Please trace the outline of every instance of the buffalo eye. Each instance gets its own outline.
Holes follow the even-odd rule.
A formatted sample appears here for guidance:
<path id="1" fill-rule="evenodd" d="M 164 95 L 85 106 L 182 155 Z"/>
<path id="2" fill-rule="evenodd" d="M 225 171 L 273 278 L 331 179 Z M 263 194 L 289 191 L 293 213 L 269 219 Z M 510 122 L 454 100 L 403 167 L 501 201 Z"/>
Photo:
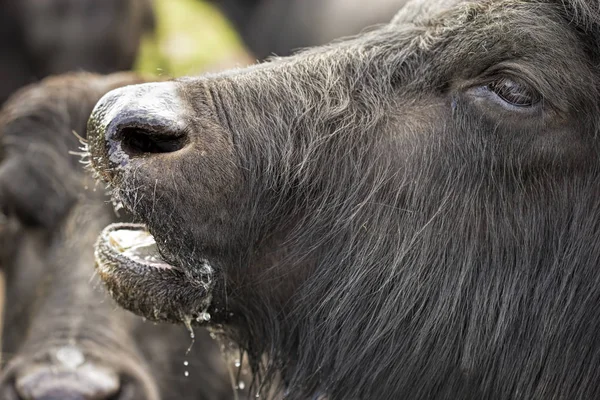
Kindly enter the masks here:
<path id="1" fill-rule="evenodd" d="M 530 107 L 534 106 L 541 101 L 541 95 L 527 84 L 518 80 L 507 78 L 502 78 L 488 84 L 487 89 L 496 95 L 504 102 L 516 107 Z"/>

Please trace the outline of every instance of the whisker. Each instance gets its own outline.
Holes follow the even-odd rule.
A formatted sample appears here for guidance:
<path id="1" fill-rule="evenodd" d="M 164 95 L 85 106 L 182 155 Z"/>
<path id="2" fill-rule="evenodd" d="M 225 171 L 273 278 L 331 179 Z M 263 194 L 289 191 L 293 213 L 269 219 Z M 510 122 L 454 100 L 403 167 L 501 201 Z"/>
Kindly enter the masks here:
<path id="1" fill-rule="evenodd" d="M 87 139 L 84 138 L 80 135 L 74 130 L 72 130 L 71 133 L 78 139 L 80 143 L 86 146 L 88 145 Z"/>

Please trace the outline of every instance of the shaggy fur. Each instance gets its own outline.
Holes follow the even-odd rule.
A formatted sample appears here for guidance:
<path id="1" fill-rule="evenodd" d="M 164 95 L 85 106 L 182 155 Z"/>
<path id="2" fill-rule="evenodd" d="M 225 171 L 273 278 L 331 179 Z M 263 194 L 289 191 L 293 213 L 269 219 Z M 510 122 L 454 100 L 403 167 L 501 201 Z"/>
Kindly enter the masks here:
<path id="1" fill-rule="evenodd" d="M 220 356 L 219 348 L 204 330 L 196 330 L 194 342 L 185 327 L 162 324 L 158 326 L 117 308 L 107 296 L 94 273 L 93 245 L 103 226 L 117 220 L 101 186 L 93 191 L 94 183 L 84 175 L 77 156 L 68 152 L 77 152 L 80 145 L 72 130 L 84 134 L 85 123 L 96 101 L 107 91 L 122 85 L 142 82 L 140 78 L 132 74 L 104 76 L 89 74 L 73 74 L 51 78 L 28 87 L 10 98 L 0 113 L 0 148 L 4 156 L 0 161 L 1 205 L 8 212 L 0 220 L 0 265 L 6 279 L 6 294 L 2 338 L 3 369 L 0 378 L 0 399 L 40 398 L 39 388 L 55 386 L 54 398 L 67 399 L 84 398 L 75 390 L 89 389 L 90 384 L 85 373 L 80 377 L 77 369 L 66 368 L 58 359 L 60 349 L 77 347 L 87 362 L 85 366 L 93 365 L 113 371 L 120 379 L 119 392 L 109 397 L 116 400 L 158 399 L 231 400 L 233 395 L 229 374 Z M 44 367 L 50 372 L 40 378 L 32 379 Z"/>
<path id="2" fill-rule="evenodd" d="M 249 353 L 256 372 L 256 389 L 265 388 L 276 373 L 282 374 L 286 399 L 305 399 L 324 394 L 330 399 L 588 399 L 600 397 L 600 259 L 599 56 L 598 4 L 585 1 L 517 0 L 452 2 L 433 1 L 408 4 L 390 25 L 350 39 L 246 69 L 174 82 L 180 96 L 168 105 L 182 111 L 182 121 L 160 121 L 135 104 L 114 106 L 120 91 L 99 104 L 89 123 L 93 166 L 114 188 L 114 195 L 152 231 L 166 260 L 188 275 L 208 261 L 217 275 L 210 320 Z M 140 154 L 127 147 L 127 127 L 185 138 L 185 147 L 175 151 Z M 163 304 L 171 294 L 163 287 L 131 284 L 119 288 L 128 294 L 127 308 L 140 312 L 138 302 Z M 519 88 L 532 105 L 514 106 L 501 97 L 503 85 Z M 142 85 L 126 91 L 150 99 L 153 92 Z M 125 123 L 114 133 L 115 122 L 136 114 L 136 122 Z M 103 119 L 110 108 L 114 121 Z"/>

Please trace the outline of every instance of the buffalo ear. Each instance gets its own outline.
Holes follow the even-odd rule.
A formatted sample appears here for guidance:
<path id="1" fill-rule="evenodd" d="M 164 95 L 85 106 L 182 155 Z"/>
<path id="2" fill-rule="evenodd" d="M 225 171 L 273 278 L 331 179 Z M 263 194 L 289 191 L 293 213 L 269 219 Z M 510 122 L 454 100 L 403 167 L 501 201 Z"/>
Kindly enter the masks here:
<path id="1" fill-rule="evenodd" d="M 48 229 L 54 228 L 64 217 L 77 199 L 77 183 L 73 181 L 78 177 L 70 171 L 72 168 L 63 157 L 54 153 L 50 148 L 43 151 L 32 151 L 16 156 L 9 156 L 0 163 L 0 210 L 4 215 L 15 216 L 23 225 L 40 227 Z"/>

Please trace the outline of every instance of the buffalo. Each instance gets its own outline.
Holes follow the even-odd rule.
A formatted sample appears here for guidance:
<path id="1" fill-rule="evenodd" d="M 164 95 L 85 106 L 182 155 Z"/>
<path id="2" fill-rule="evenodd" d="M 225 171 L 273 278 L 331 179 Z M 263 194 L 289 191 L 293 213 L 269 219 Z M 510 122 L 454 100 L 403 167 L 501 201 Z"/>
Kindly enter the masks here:
<path id="1" fill-rule="evenodd" d="M 22 89 L 9 99 L 0 113 L 0 199 L 0 267 L 5 276 L 6 288 L 2 350 L 4 367 L 0 379 L 0 399 L 13 400 L 71 399 L 152 400 L 184 399 L 229 400 L 234 396 L 230 376 L 217 345 L 204 329 L 196 329 L 194 340 L 184 327 L 165 324 L 157 325 L 117 308 L 93 272 L 95 240 L 105 224 L 128 220 L 122 211 L 118 218 L 106 198 L 104 187 L 97 188 L 80 166 L 80 157 L 68 153 L 79 151 L 80 144 L 76 134 L 84 135 L 86 121 L 96 101 L 111 88 L 143 81 L 132 73 L 107 76 L 80 73 L 50 78 Z"/>
<path id="2" fill-rule="evenodd" d="M 155 26 L 155 19 L 152 0 L 4 0 L 0 0 L 0 52 L 2 59 L 0 66 L 0 105 L 4 102 L 10 94 L 20 87 L 50 75 L 82 70 L 92 72 L 107 73 L 132 69 L 143 35 L 152 32 Z"/>
<path id="3" fill-rule="evenodd" d="M 133 213 L 138 223 L 107 226 L 96 246 L 97 271 L 120 305 L 149 319 L 210 325 L 248 352 L 259 394 L 279 375 L 281 394 L 288 399 L 600 399 L 600 139 L 600 5 L 587 0 L 422 0 L 408 3 L 388 25 L 356 36 L 245 69 L 116 89 L 100 99 L 88 123 L 91 164 L 98 178 L 109 184 L 115 202 Z"/>

